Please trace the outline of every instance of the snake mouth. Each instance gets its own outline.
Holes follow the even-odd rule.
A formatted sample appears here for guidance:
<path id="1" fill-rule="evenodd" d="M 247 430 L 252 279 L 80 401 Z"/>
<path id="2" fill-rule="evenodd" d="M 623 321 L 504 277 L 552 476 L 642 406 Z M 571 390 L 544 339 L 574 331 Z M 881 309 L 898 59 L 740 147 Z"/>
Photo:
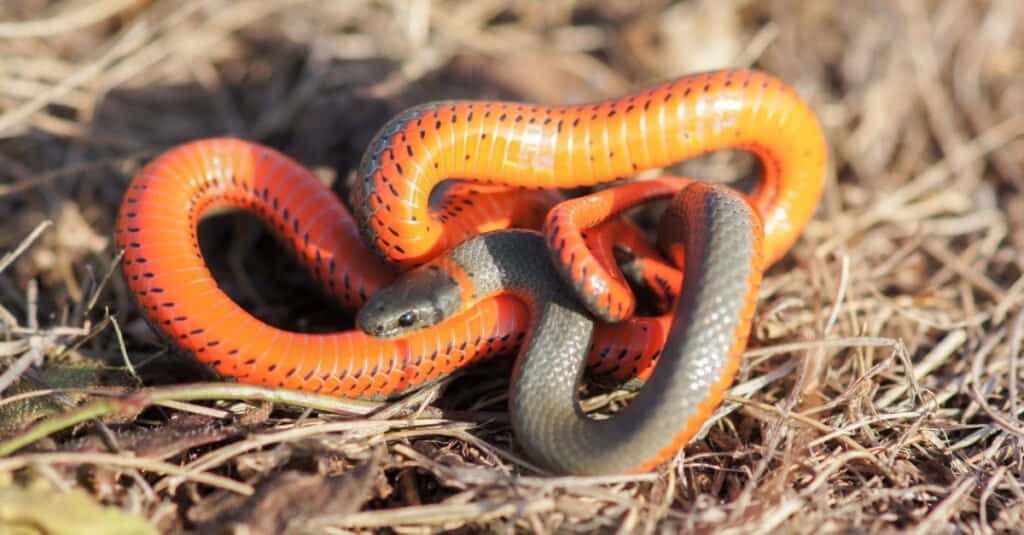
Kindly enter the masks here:
<path id="1" fill-rule="evenodd" d="M 406 333 L 397 329 L 389 329 L 387 330 L 379 330 L 372 332 L 366 333 L 370 336 L 374 338 L 386 340 L 398 338 L 408 333 Z"/>

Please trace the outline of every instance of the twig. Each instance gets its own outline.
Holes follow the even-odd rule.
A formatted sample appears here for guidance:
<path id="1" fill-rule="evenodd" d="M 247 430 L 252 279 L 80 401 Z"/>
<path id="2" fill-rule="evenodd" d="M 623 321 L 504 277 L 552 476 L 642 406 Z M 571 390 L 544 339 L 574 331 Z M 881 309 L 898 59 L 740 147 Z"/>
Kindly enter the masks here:
<path id="1" fill-rule="evenodd" d="M 246 452 L 272 444 L 289 442 L 309 437 L 335 433 L 360 431 L 378 434 L 394 427 L 427 427 L 443 425 L 451 422 L 443 419 L 425 419 L 411 422 L 405 421 L 352 420 L 337 422 L 329 422 L 319 421 L 303 426 L 276 432 L 261 434 L 239 442 L 225 446 L 210 452 L 189 463 L 186 468 L 190 473 L 211 469 Z M 159 482 L 154 488 L 159 490 L 179 484 L 177 480 L 166 479 Z"/>
<path id="2" fill-rule="evenodd" d="M 2 273 L 8 268 L 10 264 L 24 253 L 39 237 L 46 229 L 53 225 L 53 220 L 44 220 L 36 226 L 30 234 L 18 244 L 15 250 L 4 255 L 0 260 L 0 273 Z"/>
<path id="3" fill-rule="evenodd" d="M 525 514 L 548 511 L 554 509 L 555 501 L 551 497 L 529 500 L 487 500 L 466 504 L 441 504 L 416 506 L 390 510 L 368 511 L 339 516 L 333 515 L 316 517 L 310 520 L 310 527 L 318 526 L 321 530 L 332 526 L 361 527 L 367 528 L 412 525 L 456 526 L 470 521 L 477 522 L 485 522 L 491 519 L 512 515 L 521 516 Z"/>
<path id="4" fill-rule="evenodd" d="M 95 0 L 75 9 L 70 9 L 53 17 L 47 19 L 15 22 L 0 22 L 0 38 L 13 39 L 19 39 L 37 37 L 45 37 L 76 30 L 98 23 L 117 14 L 137 4 L 139 0 Z"/>
<path id="5" fill-rule="evenodd" d="M 41 337 L 31 337 L 28 350 L 0 375 L 0 395 L 16 381 L 20 378 L 23 373 L 31 367 L 41 364 L 44 355 L 40 349 Z"/>
<path id="6" fill-rule="evenodd" d="M 41 453 L 15 456 L 0 460 L 0 472 L 7 472 L 35 464 L 91 464 L 117 466 L 133 468 L 158 473 L 169 474 L 212 486 L 217 487 L 244 495 L 250 495 L 255 491 L 251 486 L 214 474 L 189 472 L 175 465 L 161 461 L 149 459 L 135 458 L 117 454 L 93 453 Z"/>
<path id="7" fill-rule="evenodd" d="M 109 318 L 114 330 L 118 344 L 118 347 L 124 364 L 130 375 L 136 379 L 139 379 L 138 375 L 127 352 L 121 330 L 115 316 L 111 315 L 108 315 Z"/>
<path id="8" fill-rule="evenodd" d="M 146 389 L 115 399 L 98 400 L 72 411 L 54 416 L 35 425 L 23 433 L 0 443 L 0 456 L 8 455 L 40 439 L 93 418 L 117 414 L 135 414 L 150 405 L 167 401 L 230 400 L 245 401 L 263 401 L 339 414 L 367 414 L 379 407 L 379 403 L 343 399 L 284 389 L 276 389 L 249 385 L 225 383 L 196 383 L 187 385 Z"/>
<path id="9" fill-rule="evenodd" d="M 51 101 L 76 87 L 97 76 L 118 59 L 136 47 L 140 46 L 146 33 L 144 25 L 136 25 L 126 30 L 119 40 L 113 45 L 96 61 L 77 70 L 61 82 L 15 109 L 0 114 L 0 136 L 8 134 L 11 129 L 48 105 Z"/>

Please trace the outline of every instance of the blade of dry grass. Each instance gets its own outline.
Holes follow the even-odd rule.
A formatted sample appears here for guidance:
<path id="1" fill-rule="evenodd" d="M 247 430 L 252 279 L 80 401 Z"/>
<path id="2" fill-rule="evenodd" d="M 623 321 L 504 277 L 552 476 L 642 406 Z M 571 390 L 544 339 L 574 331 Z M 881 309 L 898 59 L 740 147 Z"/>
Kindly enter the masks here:
<path id="1" fill-rule="evenodd" d="M 98 0 L 76 8 L 65 10 L 47 19 L 12 22 L 0 22 L 0 39 L 21 39 L 35 37 L 45 37 L 81 29 L 96 24 L 138 4 L 140 0 Z"/>

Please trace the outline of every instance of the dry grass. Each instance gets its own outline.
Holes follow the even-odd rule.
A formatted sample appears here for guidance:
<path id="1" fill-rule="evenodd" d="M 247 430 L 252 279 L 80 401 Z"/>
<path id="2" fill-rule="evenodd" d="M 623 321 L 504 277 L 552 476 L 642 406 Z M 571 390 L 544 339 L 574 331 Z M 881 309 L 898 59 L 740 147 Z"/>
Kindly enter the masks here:
<path id="1" fill-rule="evenodd" d="M 1020 533 L 1024 528 L 1024 403 L 1021 391 L 1024 298 L 1024 9 L 1018 0 L 708 0 L 691 2 L 566 0 L 265 1 L 7 0 L 0 10 L 0 136 L 0 251 L 16 251 L 0 261 L 0 409 L 40 402 L 15 413 L 22 423 L 57 410 L 73 426 L 0 460 L 0 474 L 26 468 L 58 489 L 80 486 L 103 502 L 143 516 L 163 531 L 221 532 L 243 523 L 253 532 L 439 531 L 817 533 Z M 116 272 L 110 234 L 126 182 L 148 157 L 178 142 L 219 133 L 243 136 L 279 147 L 333 180 L 339 193 L 373 132 L 395 112 L 424 100 L 463 97 L 575 102 L 620 94 L 630 87 L 698 70 L 734 65 L 754 65 L 788 79 L 819 111 L 833 150 L 833 175 L 816 219 L 790 257 L 766 277 L 751 349 L 736 388 L 707 432 L 661 474 L 597 479 L 541 477 L 518 460 L 504 416 L 502 363 L 470 371 L 441 394 L 437 388 L 378 413 L 321 399 L 276 399 L 275 411 L 259 401 L 274 393 L 176 389 L 163 386 L 117 402 L 84 394 L 61 370 L 92 365 L 86 386 L 153 385 L 209 379 L 197 366 L 162 349 L 141 319 Z M 230 217 L 204 229 L 216 273 L 235 298 L 268 321 L 294 329 L 338 328 L 334 313 L 286 260 L 261 261 L 272 242 L 250 218 Z M 690 165 L 692 173 L 729 174 L 737 159 L 727 154 Z"/>

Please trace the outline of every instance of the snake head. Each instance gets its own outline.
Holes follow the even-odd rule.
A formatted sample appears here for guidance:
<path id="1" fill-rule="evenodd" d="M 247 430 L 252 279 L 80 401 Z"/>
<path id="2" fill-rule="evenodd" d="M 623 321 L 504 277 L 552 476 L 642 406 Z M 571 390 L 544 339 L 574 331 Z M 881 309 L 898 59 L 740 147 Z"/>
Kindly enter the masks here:
<path id="1" fill-rule="evenodd" d="M 417 330 L 433 326 L 454 315 L 461 308 L 461 290 L 456 281 L 439 266 L 432 262 L 403 274 L 390 285 L 380 289 L 370 297 L 357 314 L 356 322 L 359 328 L 369 335 L 378 338 L 391 338 L 405 335 Z"/>

